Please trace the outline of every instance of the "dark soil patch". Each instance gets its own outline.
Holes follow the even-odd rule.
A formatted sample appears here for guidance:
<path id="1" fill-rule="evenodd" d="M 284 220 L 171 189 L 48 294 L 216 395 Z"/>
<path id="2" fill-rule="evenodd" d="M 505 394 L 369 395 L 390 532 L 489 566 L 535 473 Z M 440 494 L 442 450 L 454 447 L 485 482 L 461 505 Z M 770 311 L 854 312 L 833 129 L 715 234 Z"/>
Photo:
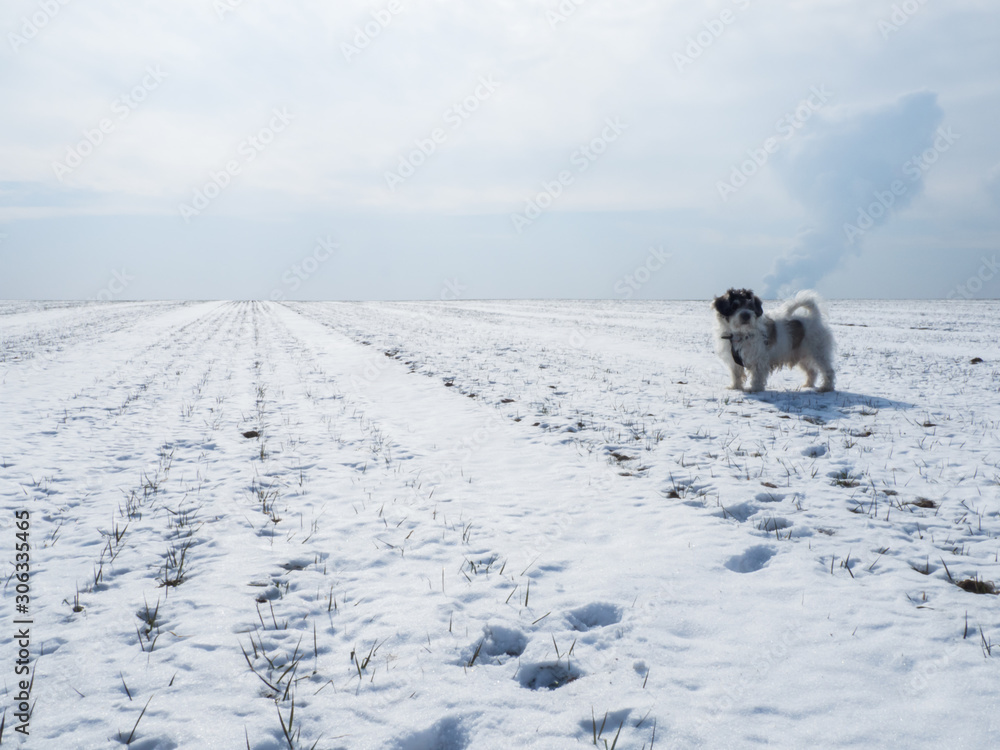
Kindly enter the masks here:
<path id="1" fill-rule="evenodd" d="M 995 585 L 991 582 L 974 579 L 965 579 L 956 583 L 957 586 L 970 593 L 995 595 L 998 593 Z"/>

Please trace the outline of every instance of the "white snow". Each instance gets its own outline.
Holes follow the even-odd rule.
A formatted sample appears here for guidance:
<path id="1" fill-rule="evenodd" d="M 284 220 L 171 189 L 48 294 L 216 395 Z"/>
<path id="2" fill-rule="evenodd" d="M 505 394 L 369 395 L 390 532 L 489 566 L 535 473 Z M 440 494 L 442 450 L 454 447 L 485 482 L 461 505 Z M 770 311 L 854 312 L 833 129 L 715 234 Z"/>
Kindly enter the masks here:
<path id="1" fill-rule="evenodd" d="M 986 748 L 1000 746 L 1000 599 L 961 589 L 958 581 L 1000 582 L 1000 302 L 830 302 L 840 390 L 830 395 L 799 391 L 800 374 L 779 373 L 760 397 L 727 390 L 728 374 L 714 355 L 708 302 L 520 302 L 440 303 L 0 303 L 0 491 L 2 498 L 4 740 L 15 747 L 106 748 L 130 743 L 133 748 L 288 748 L 284 724 L 295 748 L 579 748 L 617 748 L 828 747 Z M 29 740 L 15 732 L 15 510 L 30 510 L 33 701 Z"/>

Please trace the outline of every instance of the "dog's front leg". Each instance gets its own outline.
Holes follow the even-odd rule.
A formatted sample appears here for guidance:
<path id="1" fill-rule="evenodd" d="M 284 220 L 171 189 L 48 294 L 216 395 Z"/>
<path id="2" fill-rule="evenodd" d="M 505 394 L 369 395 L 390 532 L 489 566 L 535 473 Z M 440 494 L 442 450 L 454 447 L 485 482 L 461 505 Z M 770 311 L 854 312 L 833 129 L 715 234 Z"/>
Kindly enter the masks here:
<path id="1" fill-rule="evenodd" d="M 748 390 L 755 393 L 761 392 L 765 389 L 768 372 L 766 369 L 760 368 L 751 368 L 750 373 L 750 382 Z"/>
<path id="2" fill-rule="evenodd" d="M 732 363 L 730 366 L 732 382 L 730 388 L 736 390 L 743 390 L 746 372 L 744 367 Z"/>

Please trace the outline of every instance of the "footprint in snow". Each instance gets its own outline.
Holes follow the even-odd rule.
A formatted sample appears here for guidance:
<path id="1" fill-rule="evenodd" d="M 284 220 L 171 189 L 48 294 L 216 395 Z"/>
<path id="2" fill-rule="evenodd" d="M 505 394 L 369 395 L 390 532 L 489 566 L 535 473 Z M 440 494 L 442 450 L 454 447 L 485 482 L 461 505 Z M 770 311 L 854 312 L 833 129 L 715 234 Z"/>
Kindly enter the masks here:
<path id="1" fill-rule="evenodd" d="M 503 663 L 506 657 L 518 657 L 522 655 L 527 647 L 528 641 L 526 636 L 519 630 L 502 626 L 488 626 L 483 627 L 484 637 L 464 649 L 458 663 L 463 666 L 473 666 L 488 660 L 494 663 Z"/>
<path id="2" fill-rule="evenodd" d="M 622 618 L 622 612 L 620 608 L 610 603 L 592 603 L 566 613 L 565 618 L 574 630 L 584 632 L 601 627 L 605 627 L 619 623 Z"/>
<path id="3" fill-rule="evenodd" d="M 722 506 L 721 511 L 714 514 L 722 518 L 731 518 L 741 523 L 745 522 L 760 509 L 758 506 L 749 502 L 744 502 L 730 506 Z"/>
<path id="4" fill-rule="evenodd" d="M 592 712 L 591 715 L 580 721 L 579 725 L 585 736 L 590 740 L 596 735 L 598 740 L 602 740 L 610 732 L 610 737 L 615 737 L 617 729 L 624 725 L 632 713 L 632 709 L 626 708 L 615 711 L 608 711 L 603 715 Z"/>
<path id="5" fill-rule="evenodd" d="M 470 746 L 470 741 L 467 730 L 463 726 L 461 718 L 457 717 L 447 717 L 442 719 L 429 728 L 397 739 L 392 746 L 392 750 L 464 750 Z"/>
<path id="6" fill-rule="evenodd" d="M 756 494 L 755 498 L 758 502 L 770 503 L 779 502 L 785 498 L 785 494 L 776 492 L 764 492 Z"/>
<path id="7" fill-rule="evenodd" d="M 794 524 L 786 518 L 773 516 L 767 516 L 758 522 L 757 527 L 759 530 L 767 533 L 773 533 L 776 531 L 789 528 Z"/>
<path id="8" fill-rule="evenodd" d="M 584 676 L 583 672 L 575 663 L 569 662 L 556 661 L 522 665 L 517 675 L 517 679 L 521 686 L 533 690 L 545 689 L 552 690 L 557 689 Z"/>
<path id="9" fill-rule="evenodd" d="M 773 556 L 776 554 L 776 550 L 769 546 L 759 545 L 750 548 L 740 555 L 736 555 L 730 558 L 723 564 L 726 568 L 734 572 L 743 573 L 748 573 L 755 572 L 765 567 Z"/>
<path id="10" fill-rule="evenodd" d="M 68 642 L 66 639 L 58 637 L 53 638 L 49 637 L 42 643 L 42 650 L 38 656 L 51 654 L 58 650 L 61 646 Z"/>
<path id="11" fill-rule="evenodd" d="M 287 563 L 283 563 L 278 566 L 286 571 L 291 572 L 301 571 L 313 563 L 313 558 L 303 558 L 305 557 L 291 560 Z"/>

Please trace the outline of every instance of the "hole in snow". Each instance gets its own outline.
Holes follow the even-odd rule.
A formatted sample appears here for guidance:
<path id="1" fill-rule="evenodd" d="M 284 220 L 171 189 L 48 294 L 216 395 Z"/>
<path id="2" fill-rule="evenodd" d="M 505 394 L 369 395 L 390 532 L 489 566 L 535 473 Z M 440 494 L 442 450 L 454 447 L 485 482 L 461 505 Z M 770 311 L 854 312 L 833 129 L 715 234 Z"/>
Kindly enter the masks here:
<path id="1" fill-rule="evenodd" d="M 750 548 L 743 553 L 729 558 L 724 565 L 729 570 L 740 573 L 748 573 L 758 571 L 767 565 L 770 560 L 776 553 L 775 549 L 769 546 L 759 545 Z"/>
<path id="2" fill-rule="evenodd" d="M 532 690 L 545 689 L 554 690 L 576 680 L 583 676 L 583 672 L 573 664 L 557 661 L 526 665 L 522 665 L 517 678 L 521 685 Z"/>
<path id="3" fill-rule="evenodd" d="M 784 499 L 785 495 L 781 493 L 773 492 L 765 492 L 756 494 L 755 499 L 760 502 L 770 503 L 773 502 L 779 502 Z"/>
<path id="4" fill-rule="evenodd" d="M 485 626 L 483 630 L 484 634 L 483 638 L 467 647 L 462 653 L 459 664 L 469 666 L 480 663 L 485 659 L 491 659 L 497 662 L 502 662 L 505 657 L 517 657 L 523 654 L 527 646 L 527 637 L 518 630 L 501 626 Z"/>
<path id="5" fill-rule="evenodd" d="M 575 631 L 587 631 L 599 627 L 604 627 L 615 624 L 621 621 L 622 611 L 615 605 L 607 603 L 593 603 L 566 613 L 566 619 Z"/>
<path id="6" fill-rule="evenodd" d="M 749 502 L 745 502 L 729 506 L 722 506 L 722 512 L 715 514 L 723 518 L 732 518 L 741 523 L 747 521 L 748 518 L 758 511 L 759 507 Z"/>
<path id="7" fill-rule="evenodd" d="M 449 717 L 439 721 L 427 729 L 399 739 L 393 744 L 393 750 L 463 750 L 469 746 L 469 739 L 466 731 L 463 727 L 460 719 L 456 717 Z"/>
<path id="8" fill-rule="evenodd" d="M 769 532 L 774 532 L 778 530 L 789 528 L 794 524 L 786 518 L 770 516 L 763 519 L 757 524 L 757 528 L 762 531 Z"/>

